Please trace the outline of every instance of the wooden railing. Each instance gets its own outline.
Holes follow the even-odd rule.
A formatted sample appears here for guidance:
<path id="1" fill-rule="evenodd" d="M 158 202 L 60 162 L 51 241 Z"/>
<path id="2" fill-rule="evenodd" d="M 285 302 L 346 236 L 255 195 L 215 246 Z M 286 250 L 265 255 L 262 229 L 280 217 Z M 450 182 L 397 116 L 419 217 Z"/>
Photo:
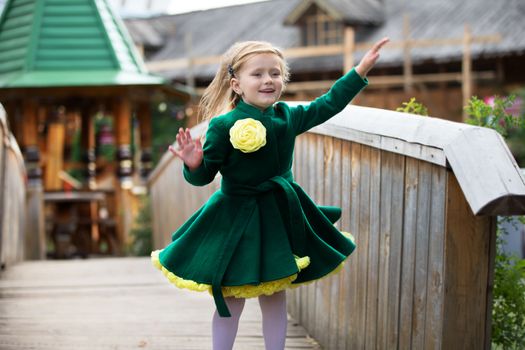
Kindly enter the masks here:
<path id="1" fill-rule="evenodd" d="M 26 187 L 25 180 L 26 176 L 23 158 L 16 142 L 13 136 L 7 127 L 5 111 L 0 104 L 0 264 L 4 267 L 24 259 L 25 245 L 26 193 Z"/>
<path id="2" fill-rule="evenodd" d="M 426 118 L 377 109 L 349 106 L 332 120 L 297 138 L 293 171 L 296 180 L 318 204 L 342 206 L 343 216 L 337 226 L 354 234 L 358 248 L 347 260 L 343 272 L 288 292 L 288 310 L 326 349 L 489 349 L 496 215 L 525 214 L 525 181 L 501 137 L 492 130 L 431 118 Z M 218 178 L 208 187 L 191 187 L 183 181 L 180 160 L 167 154 L 149 178 L 153 205 L 154 245 L 158 249 L 169 243 L 171 233 L 195 211 L 219 185 Z M 193 130 L 195 136 L 202 134 L 204 126 L 200 125 Z"/>

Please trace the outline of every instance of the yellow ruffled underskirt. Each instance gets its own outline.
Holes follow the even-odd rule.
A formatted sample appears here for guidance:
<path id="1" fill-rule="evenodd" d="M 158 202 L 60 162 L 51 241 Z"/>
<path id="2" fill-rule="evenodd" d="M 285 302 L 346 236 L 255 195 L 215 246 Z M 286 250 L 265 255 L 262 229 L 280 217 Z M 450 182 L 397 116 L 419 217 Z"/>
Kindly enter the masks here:
<path id="1" fill-rule="evenodd" d="M 355 246 L 355 239 L 353 235 L 349 232 L 343 231 L 341 231 L 342 234 L 351 241 Z"/>
<path id="2" fill-rule="evenodd" d="M 284 278 L 255 285 L 229 286 L 222 286 L 223 297 L 250 298 L 262 295 L 270 295 L 288 288 L 295 288 L 308 283 L 315 282 L 313 281 L 297 284 L 292 284 L 297 278 L 297 274 L 292 275 Z M 159 254 L 162 250 L 156 250 L 151 253 L 151 258 L 153 265 L 163 273 L 170 283 L 180 288 L 203 292 L 207 291 L 212 295 L 212 286 L 208 284 L 204 284 L 189 280 L 184 279 L 176 275 L 164 267 L 159 260 Z M 307 267 L 310 263 L 309 256 L 301 257 L 294 256 L 299 272 Z M 337 273 L 344 267 L 344 261 L 337 268 L 332 271 L 329 275 Z M 355 243 L 354 238 L 349 232 L 341 232 L 348 238 Z"/>
<path id="3" fill-rule="evenodd" d="M 256 297 L 262 295 L 269 295 L 285 289 L 291 286 L 293 281 L 297 278 L 297 274 L 293 274 L 293 275 L 273 281 L 266 282 L 256 285 L 228 286 L 223 286 L 222 290 L 224 297 L 249 298 Z M 160 250 L 156 250 L 151 253 L 151 259 L 154 266 L 163 272 L 165 276 L 171 283 L 180 288 L 188 289 L 194 291 L 208 291 L 211 295 L 212 291 L 212 285 L 199 283 L 181 278 L 168 270 L 160 263 L 159 256 Z M 306 256 L 307 257 L 294 257 L 299 271 L 307 267 L 310 263 L 310 258 Z"/>

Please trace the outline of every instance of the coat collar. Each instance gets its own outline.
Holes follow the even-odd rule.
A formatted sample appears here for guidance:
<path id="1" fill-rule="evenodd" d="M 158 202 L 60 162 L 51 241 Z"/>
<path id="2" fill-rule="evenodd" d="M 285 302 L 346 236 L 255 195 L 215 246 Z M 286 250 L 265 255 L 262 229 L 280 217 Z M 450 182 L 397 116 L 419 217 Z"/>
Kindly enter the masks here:
<path id="1" fill-rule="evenodd" d="M 242 101 L 239 101 L 235 109 L 239 110 L 248 114 L 255 116 L 273 116 L 275 113 L 274 109 L 274 105 L 270 106 L 263 111 L 256 107 L 245 102 L 241 100 Z"/>

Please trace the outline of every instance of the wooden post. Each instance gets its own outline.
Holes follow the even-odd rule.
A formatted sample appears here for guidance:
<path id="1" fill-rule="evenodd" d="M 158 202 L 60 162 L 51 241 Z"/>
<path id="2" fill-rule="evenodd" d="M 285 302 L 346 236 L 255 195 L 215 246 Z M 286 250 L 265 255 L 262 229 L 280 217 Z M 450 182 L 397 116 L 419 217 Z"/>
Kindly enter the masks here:
<path id="1" fill-rule="evenodd" d="M 84 105 L 80 111 L 81 123 L 81 141 L 83 153 L 83 160 L 85 164 L 86 183 L 88 189 L 93 190 L 97 188 L 96 177 L 96 144 L 94 118 L 96 113 L 91 104 Z M 89 203 L 89 212 L 91 223 L 90 232 L 91 240 L 89 248 L 90 252 L 97 252 L 100 236 L 98 224 L 96 222 L 98 219 L 98 203 L 94 201 Z"/>
<path id="2" fill-rule="evenodd" d="M 471 52 L 472 36 L 470 27 L 467 23 L 464 28 L 463 45 L 462 75 L 462 84 L 463 106 L 464 108 L 467 104 L 472 94 L 472 63 Z M 463 120 L 467 119 L 467 114 L 463 108 Z"/>
<path id="3" fill-rule="evenodd" d="M 23 102 L 23 119 L 22 140 L 24 146 L 37 146 L 37 102 L 26 98 Z"/>
<path id="4" fill-rule="evenodd" d="M 404 86 L 404 90 L 407 94 L 412 92 L 413 77 L 411 55 L 411 45 L 410 30 L 409 15 L 405 13 L 403 20 L 403 47 L 404 61 L 403 66 Z"/>
<path id="5" fill-rule="evenodd" d="M 355 32 L 353 27 L 344 27 L 344 42 L 343 47 L 344 47 L 343 51 L 344 57 L 344 69 L 343 74 L 345 74 L 353 68 L 354 64 L 355 39 Z"/>
<path id="6" fill-rule="evenodd" d="M 114 100 L 113 105 L 113 113 L 117 145 L 117 172 L 118 180 L 115 186 L 115 210 L 117 221 L 117 234 L 120 249 L 127 243 L 132 223 L 132 217 L 130 211 L 130 190 L 133 184 L 132 181 L 133 167 L 131 147 L 130 145 L 131 139 L 131 105 L 129 99 L 124 98 Z"/>
<path id="7" fill-rule="evenodd" d="M 41 181 L 42 173 L 40 165 L 40 153 L 38 145 L 38 138 L 37 125 L 38 121 L 37 114 L 38 109 L 35 101 L 27 99 L 23 101 L 22 122 L 22 142 L 27 169 L 28 179 L 30 183 L 36 183 Z"/>
<path id="8" fill-rule="evenodd" d="M 37 125 L 38 121 L 37 114 L 38 110 L 36 100 L 25 99 L 22 105 L 22 128 L 21 132 L 28 179 L 27 198 L 27 208 L 28 218 L 25 229 L 25 259 L 45 259 L 45 246 L 44 215 L 42 178 L 42 171 L 40 165 L 40 154 L 38 144 L 38 134 Z"/>
<path id="9" fill-rule="evenodd" d="M 96 154 L 95 150 L 96 144 L 95 139 L 94 116 L 94 110 L 89 106 L 85 106 L 80 110 L 81 120 L 81 139 L 82 149 L 84 153 L 83 158 L 86 165 L 86 170 L 85 172 L 87 180 L 87 187 L 90 189 L 96 189 Z"/>
<path id="10" fill-rule="evenodd" d="M 58 175 L 63 168 L 64 147 L 65 139 L 65 127 L 63 118 L 59 116 L 49 124 L 47 134 L 46 161 L 44 181 L 44 188 L 47 190 L 62 190 L 62 182 Z"/>
<path id="11" fill-rule="evenodd" d="M 50 123 L 47 134 L 47 151 L 45 176 L 44 177 L 46 190 L 58 190 L 62 189 L 62 181 L 58 176 L 64 165 L 64 145 L 65 131 L 64 124 L 60 123 Z"/>
<path id="12" fill-rule="evenodd" d="M 129 99 L 124 98 L 114 101 L 113 110 L 113 114 L 116 126 L 115 126 L 117 145 L 117 155 L 118 167 L 117 174 L 121 183 L 121 186 L 127 187 L 129 184 L 133 170 L 132 156 L 130 143 L 131 141 L 131 107 Z"/>
<path id="13" fill-rule="evenodd" d="M 456 178 L 452 173 L 448 171 L 447 190 L 446 237 L 443 242 L 446 255 L 443 280 L 444 286 L 446 292 L 443 298 L 443 331 L 442 349 L 454 348 L 461 349 L 490 349 L 490 335 L 486 333 L 490 328 L 486 323 L 491 319 L 488 306 L 492 298 L 490 289 L 492 274 L 490 270 L 494 266 L 495 232 L 494 218 L 488 216 L 474 215 L 464 196 Z"/>
<path id="14" fill-rule="evenodd" d="M 144 102 L 138 105 L 137 115 L 139 123 L 140 137 L 141 154 L 140 161 L 140 175 L 143 180 L 147 178 L 152 169 L 152 147 L 151 149 L 152 141 L 152 120 L 150 102 Z"/>

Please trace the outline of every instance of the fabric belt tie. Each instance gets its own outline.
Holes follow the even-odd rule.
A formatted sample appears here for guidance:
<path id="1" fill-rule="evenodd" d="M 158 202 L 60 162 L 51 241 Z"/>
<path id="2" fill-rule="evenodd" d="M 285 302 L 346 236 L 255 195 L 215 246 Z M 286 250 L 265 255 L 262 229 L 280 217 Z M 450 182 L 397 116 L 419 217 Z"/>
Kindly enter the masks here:
<path id="1" fill-rule="evenodd" d="M 223 178 L 221 184 L 221 191 L 225 194 L 231 196 L 242 196 L 253 197 L 247 199 L 239 209 L 235 219 L 235 226 L 230 230 L 228 236 L 223 240 L 222 254 L 219 258 L 216 272 L 212 280 L 212 292 L 218 313 L 222 317 L 231 317 L 231 316 L 223 296 L 221 286 L 224 275 L 236 248 L 257 206 L 257 195 L 280 189 L 284 192 L 289 216 L 289 227 L 291 231 L 292 240 L 291 244 L 292 250 L 296 255 L 304 255 L 305 229 L 305 223 L 303 211 L 297 194 L 292 186 L 293 180 L 292 172 L 290 170 L 280 176 L 276 176 L 255 186 L 235 184 Z"/>

